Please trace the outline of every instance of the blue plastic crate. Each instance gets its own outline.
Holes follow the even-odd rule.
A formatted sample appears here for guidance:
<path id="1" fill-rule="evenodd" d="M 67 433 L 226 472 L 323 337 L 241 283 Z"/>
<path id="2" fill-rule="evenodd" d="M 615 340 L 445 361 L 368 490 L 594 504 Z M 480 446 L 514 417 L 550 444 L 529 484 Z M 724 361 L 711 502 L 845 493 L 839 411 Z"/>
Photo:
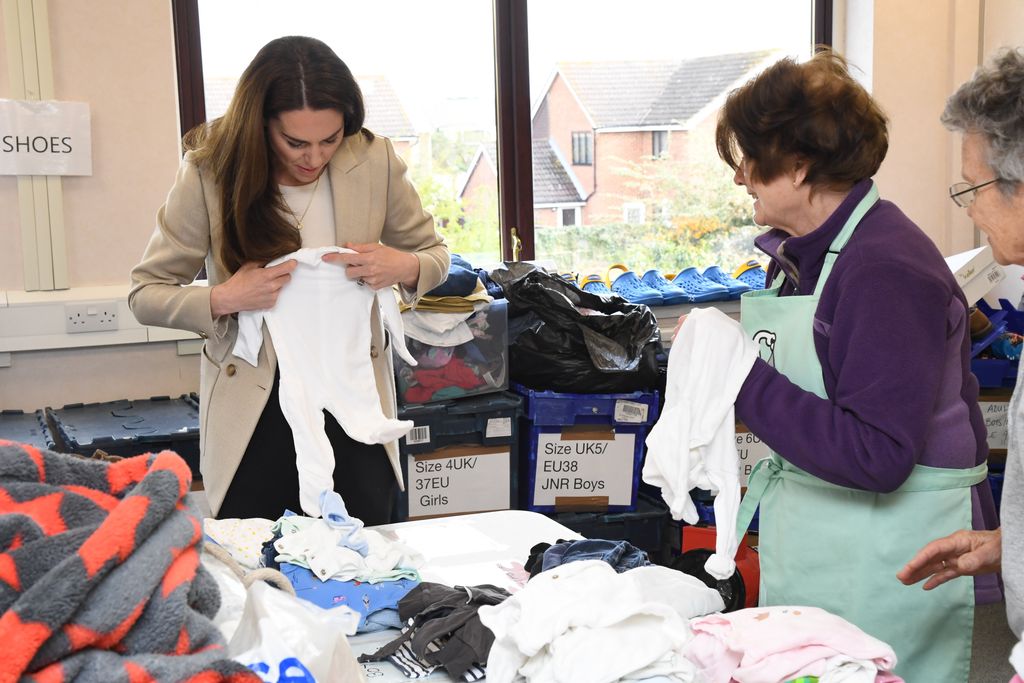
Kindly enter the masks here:
<path id="1" fill-rule="evenodd" d="M 1005 332 L 1024 334 L 1024 312 L 1018 310 L 1007 300 L 999 299 L 1000 309 L 991 308 L 985 300 L 980 300 L 977 306 L 988 318 L 992 325 L 992 331 L 982 339 L 972 343 L 971 350 L 971 372 L 977 377 L 980 387 L 991 388 L 1014 388 L 1020 361 L 1000 358 L 979 358 L 978 355 L 988 347 Z"/>
<path id="2" fill-rule="evenodd" d="M 40 410 L 28 413 L 18 410 L 2 410 L 0 414 L 0 439 L 8 440 L 31 445 L 45 450 L 61 450 L 55 441 L 52 433 L 46 423 L 44 411 Z"/>
<path id="3" fill-rule="evenodd" d="M 620 512 L 635 510 L 646 436 L 658 415 L 658 391 L 611 394 L 577 394 L 535 390 L 513 384 L 513 390 L 525 397 L 524 414 L 520 445 L 520 500 L 525 509 L 547 513 L 577 510 Z M 617 460 L 603 459 L 607 453 Z"/>
<path id="4" fill-rule="evenodd" d="M 405 407 L 399 410 L 398 419 L 413 420 L 416 426 L 399 442 L 401 463 L 407 490 L 398 497 L 398 516 L 400 520 L 514 508 L 517 502 L 519 421 L 522 399 L 512 392 L 499 392 L 432 404 Z M 504 479 L 507 471 L 508 487 L 502 485 L 498 499 L 485 494 L 488 489 L 493 489 L 495 478 Z"/>
<path id="5" fill-rule="evenodd" d="M 199 406 L 187 394 L 177 398 L 163 397 L 84 404 L 71 404 L 59 409 L 45 409 L 69 452 L 90 456 L 97 450 L 124 457 L 165 450 L 172 450 L 182 457 L 192 469 L 194 478 L 199 479 Z"/>
<path id="6" fill-rule="evenodd" d="M 715 515 L 713 504 L 713 500 L 709 501 L 696 499 L 695 502 L 699 518 L 698 524 L 712 527 L 716 526 Z M 757 532 L 759 519 L 759 507 L 755 509 L 750 525 L 747 532 Z"/>

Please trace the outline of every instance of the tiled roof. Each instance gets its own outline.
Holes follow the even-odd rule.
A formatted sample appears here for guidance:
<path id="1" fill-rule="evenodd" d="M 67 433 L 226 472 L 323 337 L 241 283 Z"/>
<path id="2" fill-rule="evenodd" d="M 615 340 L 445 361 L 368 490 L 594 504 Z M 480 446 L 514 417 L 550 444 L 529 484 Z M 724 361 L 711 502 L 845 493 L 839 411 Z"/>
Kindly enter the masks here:
<path id="1" fill-rule="evenodd" d="M 702 57 L 678 61 L 567 62 L 558 64 L 558 69 L 578 97 L 597 128 L 672 125 L 682 125 L 756 66 L 767 59 L 771 50 Z"/>
<path id="2" fill-rule="evenodd" d="M 378 134 L 391 138 L 414 137 L 416 132 L 406 112 L 388 79 L 384 76 L 357 76 L 357 81 L 362 89 L 366 111 L 365 127 Z M 229 77 L 206 77 L 204 81 L 206 112 L 208 120 L 221 116 L 225 112 L 236 87 L 237 78 Z"/>
<path id="3" fill-rule="evenodd" d="M 376 133 L 392 138 L 416 136 L 416 132 L 400 100 L 386 76 L 356 76 L 363 94 L 366 113 L 365 127 Z"/>
<path id="4" fill-rule="evenodd" d="M 547 140 L 535 140 L 532 144 L 533 164 L 533 182 L 534 204 L 554 204 L 577 203 L 584 201 L 573 182 L 569 172 Z"/>

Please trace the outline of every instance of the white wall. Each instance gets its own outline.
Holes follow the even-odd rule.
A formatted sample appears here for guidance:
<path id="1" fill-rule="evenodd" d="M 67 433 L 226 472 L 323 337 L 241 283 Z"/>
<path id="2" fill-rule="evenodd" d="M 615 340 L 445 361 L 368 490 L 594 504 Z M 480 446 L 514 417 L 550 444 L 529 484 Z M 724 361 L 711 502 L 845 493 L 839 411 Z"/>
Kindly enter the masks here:
<path id="1" fill-rule="evenodd" d="M 57 99 L 89 102 L 91 108 L 93 149 L 93 176 L 63 178 L 63 190 L 70 291 L 104 285 L 122 285 L 127 292 L 129 270 L 139 259 L 154 225 L 155 213 L 164 201 L 178 165 L 179 137 L 171 7 L 168 0 L 48 0 L 55 94 Z M 198 390 L 198 355 L 178 356 L 175 342 L 80 349 L 12 352 L 9 367 L 0 367 L 0 409 L 29 409 L 73 403 L 178 394 Z M 16 177 L 0 176 L 0 290 L 8 290 L 11 299 L 24 288 Z M 7 49 L 0 50 L 0 97 L 12 97 Z M 0 328 L 0 338 L 18 331 Z M 6 30 L 0 13 L 0 36 Z M 58 291 L 53 298 L 69 295 Z"/>
<path id="2" fill-rule="evenodd" d="M 1024 3 L 1019 0 L 844 0 L 849 7 L 871 2 L 874 18 L 872 57 L 872 92 L 891 118 L 890 152 L 877 177 L 883 196 L 894 201 L 930 235 L 946 256 L 975 247 L 981 239 L 963 210 L 949 201 L 947 187 L 960 179 L 960 140 L 938 122 L 947 97 L 975 71 L 976 67 L 1002 45 L 1024 46 Z"/>

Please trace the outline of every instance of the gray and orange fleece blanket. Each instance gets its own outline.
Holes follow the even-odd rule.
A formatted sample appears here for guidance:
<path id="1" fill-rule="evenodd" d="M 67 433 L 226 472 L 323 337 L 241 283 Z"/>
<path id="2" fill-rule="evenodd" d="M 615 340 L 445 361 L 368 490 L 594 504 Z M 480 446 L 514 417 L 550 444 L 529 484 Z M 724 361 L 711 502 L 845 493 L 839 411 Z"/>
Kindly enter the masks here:
<path id="1" fill-rule="evenodd" d="M 192 477 L 186 462 L 170 451 L 128 458 L 112 463 L 55 453 L 0 440 L 0 683 L 83 681 L 138 683 L 155 681 L 259 683 L 259 677 L 226 656 L 221 635 L 210 619 L 219 607 L 219 594 L 214 580 L 200 565 L 201 520 L 188 497 Z"/>

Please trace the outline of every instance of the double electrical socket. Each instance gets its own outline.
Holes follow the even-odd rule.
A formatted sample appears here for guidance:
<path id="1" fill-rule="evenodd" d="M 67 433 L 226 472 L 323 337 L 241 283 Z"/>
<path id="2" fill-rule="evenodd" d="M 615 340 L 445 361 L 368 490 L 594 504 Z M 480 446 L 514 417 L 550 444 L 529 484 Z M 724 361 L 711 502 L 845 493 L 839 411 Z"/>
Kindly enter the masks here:
<path id="1" fill-rule="evenodd" d="M 116 301 L 70 304 L 65 304 L 66 333 L 72 333 L 115 331 L 119 329 L 117 316 L 118 306 Z"/>

